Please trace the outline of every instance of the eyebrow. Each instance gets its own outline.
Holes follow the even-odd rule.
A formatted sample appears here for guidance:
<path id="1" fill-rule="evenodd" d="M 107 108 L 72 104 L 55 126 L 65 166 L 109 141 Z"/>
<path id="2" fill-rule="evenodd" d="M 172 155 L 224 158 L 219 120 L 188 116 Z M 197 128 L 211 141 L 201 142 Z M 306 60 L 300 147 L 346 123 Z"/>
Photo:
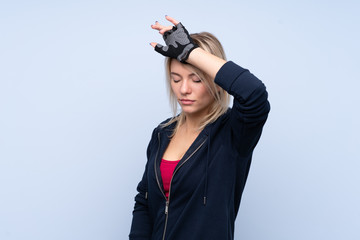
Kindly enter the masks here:
<path id="1" fill-rule="evenodd" d="M 175 75 L 181 77 L 183 77 L 181 75 L 175 72 L 170 72 L 171 75 Z M 188 75 L 190 76 L 196 76 L 196 74 L 195 73 L 191 73 L 191 74 Z"/>

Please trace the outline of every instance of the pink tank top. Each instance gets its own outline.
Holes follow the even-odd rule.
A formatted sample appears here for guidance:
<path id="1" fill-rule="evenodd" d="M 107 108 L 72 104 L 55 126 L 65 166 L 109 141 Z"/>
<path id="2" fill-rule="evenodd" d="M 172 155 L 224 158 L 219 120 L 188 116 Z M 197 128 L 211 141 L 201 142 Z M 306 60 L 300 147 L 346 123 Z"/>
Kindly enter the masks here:
<path id="1" fill-rule="evenodd" d="M 171 161 L 163 159 L 161 160 L 160 169 L 165 195 L 168 199 L 169 193 L 170 183 L 172 176 L 177 164 L 181 161 L 179 160 L 175 161 Z"/>

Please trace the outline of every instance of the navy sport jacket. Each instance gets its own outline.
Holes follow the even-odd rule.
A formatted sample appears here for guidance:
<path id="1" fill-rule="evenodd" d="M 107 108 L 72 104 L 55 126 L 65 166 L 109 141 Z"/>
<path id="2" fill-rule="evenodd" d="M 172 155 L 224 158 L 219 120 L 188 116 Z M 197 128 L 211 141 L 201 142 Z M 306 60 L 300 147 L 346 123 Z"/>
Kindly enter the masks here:
<path id="1" fill-rule="evenodd" d="M 253 151 L 259 139 L 270 109 L 266 89 L 263 83 L 247 70 L 230 61 L 225 64 L 216 75 L 215 82 L 234 97 L 233 107 L 214 122 L 205 127 L 190 147 L 176 167 L 172 178 L 168 201 L 164 195 L 160 167 L 160 162 L 166 148 L 169 143 L 174 124 L 164 128 L 160 126 L 154 129 L 147 151 L 147 162 L 143 177 L 137 187 L 138 193 L 135 198 L 135 204 L 131 229 L 129 239 L 135 240 L 229 240 L 234 238 L 234 223 L 249 170 Z"/>

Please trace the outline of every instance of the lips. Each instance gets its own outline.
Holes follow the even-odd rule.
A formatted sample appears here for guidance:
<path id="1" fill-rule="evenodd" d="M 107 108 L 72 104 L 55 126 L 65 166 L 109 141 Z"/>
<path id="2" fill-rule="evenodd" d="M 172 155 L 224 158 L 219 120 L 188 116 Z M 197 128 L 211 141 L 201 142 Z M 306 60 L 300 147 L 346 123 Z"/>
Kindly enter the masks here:
<path id="1" fill-rule="evenodd" d="M 194 103 L 195 101 L 194 100 L 184 99 L 180 99 L 181 103 L 184 105 L 190 105 Z"/>

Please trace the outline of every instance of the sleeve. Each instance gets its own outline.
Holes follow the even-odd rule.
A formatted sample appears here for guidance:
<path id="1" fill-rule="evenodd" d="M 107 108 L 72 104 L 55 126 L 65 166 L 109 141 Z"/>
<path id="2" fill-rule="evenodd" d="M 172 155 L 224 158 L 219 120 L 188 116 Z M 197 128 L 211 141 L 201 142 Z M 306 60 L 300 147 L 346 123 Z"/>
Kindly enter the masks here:
<path id="1" fill-rule="evenodd" d="M 131 240 L 150 240 L 152 233 L 152 223 L 149 212 L 148 203 L 148 187 L 147 180 L 148 162 L 147 162 L 143 176 L 137 187 L 138 194 L 135 197 L 135 203 L 133 212 L 133 216 L 129 238 Z M 147 148 L 147 159 L 149 159 L 150 153 L 152 148 L 152 144 L 153 138 L 155 134 L 155 130 L 154 129 L 151 139 Z"/>
<path id="2" fill-rule="evenodd" d="M 270 110 L 270 105 L 268 101 L 268 94 L 265 85 L 255 76 L 247 70 L 230 61 L 223 65 L 221 69 L 218 72 L 215 78 L 215 83 L 216 83 L 234 97 L 233 106 L 230 115 L 230 120 L 232 135 L 234 142 L 237 146 L 236 146 L 242 153 L 247 154 L 251 153 L 255 147 L 260 137 L 262 130 L 262 128 L 266 121 Z"/>

